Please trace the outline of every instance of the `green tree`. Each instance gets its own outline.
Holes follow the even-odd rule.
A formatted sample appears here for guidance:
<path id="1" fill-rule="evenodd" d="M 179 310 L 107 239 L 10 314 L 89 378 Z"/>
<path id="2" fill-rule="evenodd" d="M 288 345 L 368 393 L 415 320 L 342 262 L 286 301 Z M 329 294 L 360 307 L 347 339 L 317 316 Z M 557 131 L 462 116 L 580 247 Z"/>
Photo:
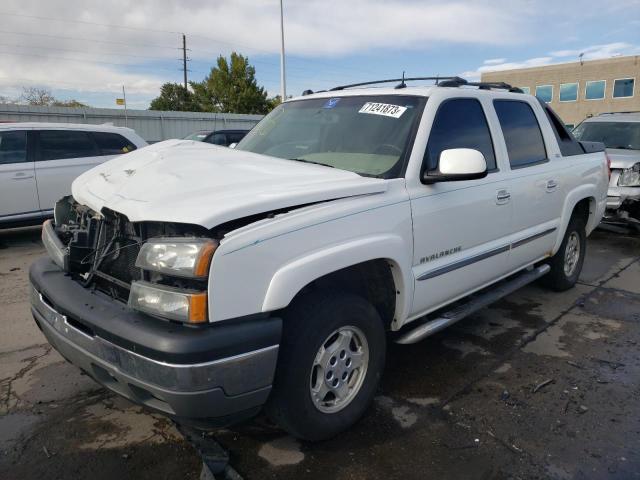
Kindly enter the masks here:
<path id="1" fill-rule="evenodd" d="M 151 101 L 149 109 L 151 110 L 174 111 L 201 111 L 196 104 L 194 93 L 188 90 L 186 90 L 182 84 L 166 82 L 168 83 L 163 84 L 159 96 Z"/>
<path id="2" fill-rule="evenodd" d="M 219 56 L 217 60 L 217 66 L 212 68 L 210 74 L 201 82 L 191 82 L 198 106 L 201 111 L 229 113 L 258 114 L 265 114 L 273 108 L 267 98 L 267 93 L 263 87 L 258 86 L 255 76 L 255 68 L 250 65 L 247 57 L 233 52 L 228 62 L 224 56 Z"/>

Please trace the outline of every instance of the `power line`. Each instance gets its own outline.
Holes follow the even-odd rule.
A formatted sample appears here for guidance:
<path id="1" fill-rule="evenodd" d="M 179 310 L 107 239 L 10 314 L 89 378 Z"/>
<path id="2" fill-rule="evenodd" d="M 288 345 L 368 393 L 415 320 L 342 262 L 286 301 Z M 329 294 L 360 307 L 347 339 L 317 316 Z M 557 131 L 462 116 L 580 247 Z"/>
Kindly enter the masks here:
<path id="1" fill-rule="evenodd" d="M 100 52 L 94 52 L 77 50 L 54 47 L 35 45 L 24 45 L 8 44 L 0 43 L 0 46 L 4 47 L 15 48 L 29 48 L 50 50 L 61 51 L 72 53 L 77 53 L 91 55 L 102 55 L 122 57 L 140 58 L 147 59 L 169 60 L 171 57 L 157 56 L 152 56 L 129 54 L 118 53 Z"/>
<path id="2" fill-rule="evenodd" d="M 48 34 L 19 32 L 0 30 L 0 34 L 8 34 L 26 36 L 36 36 L 69 40 L 73 40 L 116 45 L 132 47 L 144 47 L 165 49 L 178 50 L 180 47 L 173 47 L 165 45 L 138 43 L 135 44 L 122 42 L 102 40 L 80 37 L 64 36 Z"/>
<path id="3" fill-rule="evenodd" d="M 118 66 L 135 67 L 140 68 L 168 70 L 169 71 L 174 71 L 174 69 L 166 67 L 136 64 L 130 63 L 125 63 L 107 62 L 94 60 L 90 60 L 74 58 L 53 56 L 43 54 L 29 53 L 21 53 L 17 55 L 22 55 L 38 57 L 56 60 L 62 60 L 75 62 L 99 64 Z M 17 52 L 6 52 L 0 51 L 0 55 L 4 55 L 15 56 Z"/>
<path id="4" fill-rule="evenodd" d="M 182 34 L 179 32 L 141 27 L 136 27 L 111 24 L 64 18 L 58 18 L 41 16 L 4 12 L 0 12 L 1 15 L 26 18 L 50 21 L 56 21 L 66 23 L 76 23 L 114 28 L 126 29 L 131 30 L 146 31 L 159 33 Z"/>

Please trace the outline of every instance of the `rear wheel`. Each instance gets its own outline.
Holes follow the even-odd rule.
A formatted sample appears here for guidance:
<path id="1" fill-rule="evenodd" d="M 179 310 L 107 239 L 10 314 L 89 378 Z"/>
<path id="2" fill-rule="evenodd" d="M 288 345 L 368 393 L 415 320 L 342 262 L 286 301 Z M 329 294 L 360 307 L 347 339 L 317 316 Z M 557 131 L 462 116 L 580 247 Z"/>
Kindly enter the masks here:
<path id="1" fill-rule="evenodd" d="M 272 395 L 267 403 L 266 410 L 271 419 L 294 436 L 313 441 L 327 439 L 348 428 L 362 416 L 374 397 L 385 362 L 386 336 L 382 320 L 374 307 L 367 301 L 356 295 L 325 291 L 305 295 L 295 301 L 284 314 L 284 331 Z"/>
<path id="2" fill-rule="evenodd" d="M 562 243 L 558 251 L 551 259 L 547 261 L 551 268 L 550 272 L 541 279 L 542 283 L 552 289 L 558 291 L 563 291 L 572 288 L 577 281 L 581 272 L 586 252 L 586 234 L 584 221 L 574 216 L 571 219 L 568 226 Z"/>

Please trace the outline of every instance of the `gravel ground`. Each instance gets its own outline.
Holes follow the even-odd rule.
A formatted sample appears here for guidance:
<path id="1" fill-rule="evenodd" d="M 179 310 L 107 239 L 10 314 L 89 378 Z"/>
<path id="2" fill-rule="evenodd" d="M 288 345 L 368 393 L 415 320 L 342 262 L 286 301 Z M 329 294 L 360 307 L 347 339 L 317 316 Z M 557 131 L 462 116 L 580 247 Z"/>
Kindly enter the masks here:
<path id="1" fill-rule="evenodd" d="M 234 468 L 246 479 L 298 479 L 447 478 L 486 479 L 492 478 L 629 479 L 640 477 L 640 237 L 597 230 L 589 240 L 587 258 L 579 286 L 559 295 L 531 285 L 431 338 L 411 346 L 391 345 L 382 386 L 372 408 L 358 425 L 333 440 L 317 444 L 300 443 L 260 418 L 240 427 L 219 432 L 217 438 L 229 450 Z M 108 393 L 52 351 L 30 317 L 27 293 L 28 265 L 43 252 L 38 229 L 0 230 L 0 479 L 68 479 L 89 478 L 191 479 L 200 476 L 201 461 L 169 421 Z"/>

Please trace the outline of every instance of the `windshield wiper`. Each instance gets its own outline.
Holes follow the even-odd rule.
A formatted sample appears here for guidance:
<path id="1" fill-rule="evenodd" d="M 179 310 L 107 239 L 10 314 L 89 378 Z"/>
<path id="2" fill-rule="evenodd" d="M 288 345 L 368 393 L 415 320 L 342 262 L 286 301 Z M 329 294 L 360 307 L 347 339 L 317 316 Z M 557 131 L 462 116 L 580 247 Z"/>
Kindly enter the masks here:
<path id="1" fill-rule="evenodd" d="M 322 163 L 300 158 L 291 158 L 290 160 L 302 162 L 307 163 L 324 166 L 327 167 L 331 168 L 335 168 L 334 166 Z"/>

